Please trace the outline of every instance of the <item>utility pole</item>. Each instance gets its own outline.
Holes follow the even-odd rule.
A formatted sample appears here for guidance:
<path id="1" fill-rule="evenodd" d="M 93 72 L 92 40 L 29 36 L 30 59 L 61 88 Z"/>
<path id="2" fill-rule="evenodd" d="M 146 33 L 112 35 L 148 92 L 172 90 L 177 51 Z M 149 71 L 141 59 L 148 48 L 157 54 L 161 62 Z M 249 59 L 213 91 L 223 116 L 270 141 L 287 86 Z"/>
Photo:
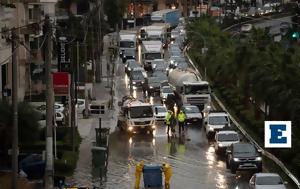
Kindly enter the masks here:
<path id="1" fill-rule="evenodd" d="M 98 29 L 97 40 L 97 51 L 98 49 L 97 55 L 98 55 L 97 57 L 98 61 L 96 65 L 96 82 L 101 82 L 102 80 L 101 75 L 102 77 L 102 71 L 101 66 L 102 62 L 101 55 L 101 44 L 102 40 L 101 35 L 101 9 L 102 7 L 101 0 L 99 0 L 98 15 L 98 21 L 99 23 L 97 29 Z"/>
<path id="2" fill-rule="evenodd" d="M 12 72 L 13 70 L 12 77 L 12 96 L 13 116 L 13 125 L 12 152 L 12 170 L 13 174 L 12 183 L 12 189 L 17 189 L 18 166 L 18 155 L 19 151 L 18 146 L 18 75 L 18 71 L 17 48 L 18 48 L 16 44 L 17 37 L 15 28 L 13 28 L 12 31 Z"/>
<path id="3" fill-rule="evenodd" d="M 72 114 L 68 117 L 72 117 L 71 118 L 70 122 L 71 120 L 72 138 L 72 152 L 75 152 L 75 118 L 76 120 L 75 111 L 75 100 L 74 96 L 75 96 L 74 92 L 75 86 L 75 68 L 74 62 L 72 62 L 71 65 L 71 79 L 70 88 L 69 97 L 70 97 L 69 101 L 71 104 L 71 108 L 70 113 Z"/>
<path id="4" fill-rule="evenodd" d="M 46 92 L 46 157 L 45 178 L 45 188 L 48 189 L 52 189 L 53 187 L 53 90 L 51 73 L 52 45 L 52 38 L 51 40 L 52 32 L 52 27 L 50 21 L 49 15 L 45 15 L 45 30 L 44 34 L 46 38 L 45 53 L 45 68 Z"/>
<path id="5" fill-rule="evenodd" d="M 89 116 L 89 105 L 87 85 L 88 79 L 87 63 L 87 42 L 85 37 L 84 44 L 84 69 L 85 89 L 85 106 L 84 115 L 83 115 L 86 120 Z"/>

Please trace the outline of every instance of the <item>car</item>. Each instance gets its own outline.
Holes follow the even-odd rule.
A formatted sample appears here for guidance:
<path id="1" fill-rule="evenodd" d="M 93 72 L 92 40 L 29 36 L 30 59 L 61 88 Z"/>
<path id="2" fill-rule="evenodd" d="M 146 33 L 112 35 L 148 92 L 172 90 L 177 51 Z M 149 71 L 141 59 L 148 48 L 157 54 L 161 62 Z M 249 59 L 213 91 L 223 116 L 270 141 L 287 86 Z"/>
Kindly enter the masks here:
<path id="1" fill-rule="evenodd" d="M 226 148 L 230 146 L 230 145 L 234 143 L 238 143 L 240 140 L 238 133 L 236 131 L 226 130 L 222 130 L 224 131 L 220 131 L 215 134 L 215 140 L 214 144 L 215 152 L 218 154 L 225 152 Z"/>
<path id="2" fill-rule="evenodd" d="M 143 91 L 149 93 L 146 95 L 150 96 L 155 94 L 153 93 L 160 92 L 160 86 L 161 78 L 159 77 L 148 77 L 145 82 Z"/>
<path id="3" fill-rule="evenodd" d="M 158 121 L 164 121 L 167 114 L 167 108 L 164 106 L 158 105 L 154 105 L 153 107 L 155 119 Z"/>
<path id="4" fill-rule="evenodd" d="M 125 73 L 127 73 L 127 75 L 130 75 L 130 72 L 134 69 L 140 68 L 142 66 L 140 64 L 135 61 L 129 61 L 128 64 L 125 65 Z"/>
<path id="5" fill-rule="evenodd" d="M 160 87 L 160 98 L 162 103 L 166 100 L 168 95 L 170 94 L 174 95 L 174 92 L 172 88 L 170 87 L 172 86 L 162 86 L 164 87 Z"/>
<path id="6" fill-rule="evenodd" d="M 249 185 L 251 189 L 287 189 L 287 187 L 285 186 L 287 183 L 288 182 L 284 182 L 280 176 L 276 173 L 255 173 L 251 178 L 249 181 Z"/>
<path id="7" fill-rule="evenodd" d="M 151 66 L 152 66 L 151 70 L 152 72 L 157 71 L 166 72 L 168 65 L 165 61 L 166 60 L 160 59 L 155 59 L 154 61 L 153 59 Z"/>
<path id="8" fill-rule="evenodd" d="M 65 117 L 63 113 L 61 112 L 56 112 L 55 115 L 56 124 L 59 125 L 63 125 L 65 122 Z"/>
<path id="9" fill-rule="evenodd" d="M 130 78 L 129 76 L 130 82 L 130 86 L 135 87 L 143 87 L 143 86 L 145 82 L 145 78 L 143 73 L 141 73 L 143 72 L 139 70 L 137 71 L 131 71 L 130 74 Z"/>
<path id="10" fill-rule="evenodd" d="M 252 29 L 253 28 L 252 24 L 243 24 L 241 27 L 240 31 L 243 33 L 249 33 Z"/>
<path id="11" fill-rule="evenodd" d="M 189 124 L 199 124 L 201 127 L 202 120 L 202 116 L 201 112 L 197 106 L 193 105 L 183 105 L 181 109 L 185 114 L 186 116 L 186 123 Z"/>
<path id="12" fill-rule="evenodd" d="M 77 113 L 82 113 L 83 115 L 85 108 L 85 99 L 77 99 L 76 110 L 77 108 Z M 90 102 L 88 105 L 88 109 L 90 106 Z"/>
<path id="13" fill-rule="evenodd" d="M 64 105 L 59 103 L 55 103 L 54 106 L 55 113 L 56 112 L 63 112 L 64 110 Z M 37 107 L 36 108 L 37 111 L 43 114 L 46 114 L 46 104 L 43 104 Z"/>
<path id="14" fill-rule="evenodd" d="M 248 142 L 248 143 L 244 142 L 240 142 L 238 143 L 234 143 L 229 147 L 226 150 L 226 166 L 229 170 L 230 168 L 231 173 L 235 174 L 237 170 L 256 170 L 257 172 L 261 172 L 262 170 L 262 160 L 261 151 L 257 149 L 254 145 L 254 144 Z"/>
<path id="15" fill-rule="evenodd" d="M 209 138 L 213 137 L 215 133 L 216 132 L 221 130 L 226 126 L 230 127 L 230 121 L 228 113 L 223 111 L 210 111 L 204 119 L 204 127 L 206 132 L 206 136 Z"/>

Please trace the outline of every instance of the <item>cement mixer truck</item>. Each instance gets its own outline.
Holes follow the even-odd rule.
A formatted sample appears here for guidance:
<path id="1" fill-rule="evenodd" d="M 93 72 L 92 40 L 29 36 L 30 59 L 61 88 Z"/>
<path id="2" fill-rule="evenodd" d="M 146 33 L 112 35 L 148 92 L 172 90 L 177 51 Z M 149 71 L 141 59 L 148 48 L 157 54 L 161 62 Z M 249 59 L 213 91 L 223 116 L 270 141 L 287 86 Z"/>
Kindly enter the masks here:
<path id="1" fill-rule="evenodd" d="M 187 70 L 186 70 L 175 69 L 170 72 L 168 77 L 170 85 L 171 85 L 176 95 L 179 99 L 178 98 L 179 103 L 178 105 L 180 106 L 184 104 L 189 104 L 198 106 L 200 110 L 203 110 L 205 105 L 209 105 L 211 101 L 210 93 L 211 93 L 209 85 L 210 84 L 206 81 L 202 81 L 193 71 Z"/>
<path id="2" fill-rule="evenodd" d="M 117 104 L 122 107 L 118 117 L 118 121 L 117 126 L 122 130 L 128 131 L 130 133 L 135 133 L 139 132 L 144 131 L 152 133 L 155 129 L 155 118 L 154 116 L 152 104 L 140 101 L 130 96 L 126 96 Z"/>

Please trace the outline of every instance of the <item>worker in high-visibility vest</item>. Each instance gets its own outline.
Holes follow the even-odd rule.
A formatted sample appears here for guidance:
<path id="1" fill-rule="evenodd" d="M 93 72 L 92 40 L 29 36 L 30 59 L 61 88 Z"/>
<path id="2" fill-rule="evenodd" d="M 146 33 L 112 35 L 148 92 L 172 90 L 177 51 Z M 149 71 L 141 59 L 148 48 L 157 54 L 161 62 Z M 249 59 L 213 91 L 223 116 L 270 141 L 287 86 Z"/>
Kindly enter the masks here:
<path id="1" fill-rule="evenodd" d="M 179 134 L 181 133 L 181 129 L 184 133 L 184 129 L 186 117 L 185 113 L 181 110 L 180 110 L 179 114 L 177 116 L 179 127 Z"/>
<path id="2" fill-rule="evenodd" d="M 172 111 L 170 110 L 169 109 L 165 118 L 165 123 L 167 127 L 167 135 L 169 135 L 170 124 L 171 122 Z"/>
<path id="3" fill-rule="evenodd" d="M 166 163 L 165 162 L 162 166 L 162 172 L 164 172 L 165 178 L 165 188 L 168 189 L 170 188 L 170 181 L 172 174 L 173 174 L 172 169 L 170 165 Z"/>
<path id="4" fill-rule="evenodd" d="M 136 176 L 135 185 L 135 189 L 139 189 L 141 176 L 144 166 L 144 161 L 142 161 L 136 165 L 135 178 Z"/>

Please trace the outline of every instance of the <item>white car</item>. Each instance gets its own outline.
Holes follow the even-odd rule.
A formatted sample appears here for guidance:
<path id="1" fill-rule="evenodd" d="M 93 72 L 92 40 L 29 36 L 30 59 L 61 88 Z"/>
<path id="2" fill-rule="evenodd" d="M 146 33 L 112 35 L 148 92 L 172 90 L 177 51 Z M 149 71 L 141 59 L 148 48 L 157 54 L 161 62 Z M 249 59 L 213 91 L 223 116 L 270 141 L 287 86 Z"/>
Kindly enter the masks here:
<path id="1" fill-rule="evenodd" d="M 193 105 L 184 105 L 181 110 L 185 113 L 186 117 L 186 123 L 195 124 L 199 124 L 201 127 L 202 120 L 202 116 L 201 112 L 197 106 Z"/>
<path id="2" fill-rule="evenodd" d="M 173 89 L 169 86 L 164 86 L 160 88 L 160 96 L 162 104 L 166 99 L 167 99 L 168 95 L 174 95 Z"/>
<path id="3" fill-rule="evenodd" d="M 54 106 L 55 112 L 63 112 L 64 110 L 64 105 L 63 104 L 55 103 Z"/>
<path id="4" fill-rule="evenodd" d="M 215 132 L 222 130 L 226 125 L 229 127 L 230 127 L 230 121 L 229 116 L 227 112 L 217 111 L 210 111 L 204 119 L 204 123 L 207 137 L 209 138 L 215 134 Z"/>
<path id="5" fill-rule="evenodd" d="M 56 124 L 59 125 L 63 125 L 65 121 L 64 116 L 64 114 L 60 112 L 56 112 L 55 115 Z"/>
<path id="6" fill-rule="evenodd" d="M 217 154 L 223 152 L 225 152 L 226 148 L 230 146 L 230 145 L 234 143 L 238 143 L 240 140 L 238 133 L 234 131 L 228 130 L 223 130 L 225 131 L 220 131 L 215 134 L 215 140 L 214 145 L 215 151 Z"/>
<path id="7" fill-rule="evenodd" d="M 167 108 L 164 106 L 158 105 L 153 107 L 155 119 L 158 121 L 164 121 L 167 114 Z"/>
<path id="8" fill-rule="evenodd" d="M 77 113 L 82 113 L 82 115 L 85 109 L 85 99 L 77 99 L 76 110 L 77 108 Z M 88 106 L 90 110 L 90 103 Z"/>
<path id="9" fill-rule="evenodd" d="M 287 187 L 285 186 L 287 183 L 288 182 L 284 182 L 280 176 L 276 173 L 255 173 L 251 178 L 249 182 L 250 188 L 253 189 L 287 189 Z"/>

